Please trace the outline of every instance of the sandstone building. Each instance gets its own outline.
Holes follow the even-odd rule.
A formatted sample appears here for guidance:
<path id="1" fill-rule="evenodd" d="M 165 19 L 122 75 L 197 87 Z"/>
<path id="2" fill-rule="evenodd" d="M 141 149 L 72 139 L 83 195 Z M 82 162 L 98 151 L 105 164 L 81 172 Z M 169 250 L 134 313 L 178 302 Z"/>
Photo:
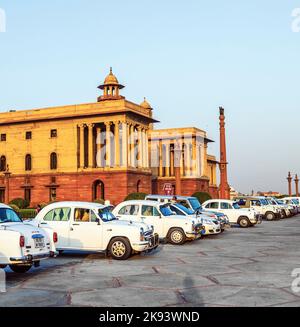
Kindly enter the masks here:
<path id="1" fill-rule="evenodd" d="M 123 200 L 127 194 L 134 192 L 163 193 L 165 182 L 174 185 L 174 134 L 180 141 L 182 152 L 182 193 L 189 195 L 196 191 L 206 191 L 217 197 L 216 167 L 217 163 L 215 157 L 207 154 L 207 146 L 211 142 L 204 131 L 194 128 L 162 130 L 153 129 L 158 121 L 153 118 L 153 110 L 146 100 L 139 105 L 129 101 L 119 93 L 123 87 L 111 71 L 103 83 L 98 87 L 104 92 L 95 103 L 84 104 L 0 113 L 0 202 L 7 202 L 15 198 L 26 198 L 33 205 L 58 200 L 79 200 L 90 201 L 98 199 L 108 199 L 114 204 Z"/>

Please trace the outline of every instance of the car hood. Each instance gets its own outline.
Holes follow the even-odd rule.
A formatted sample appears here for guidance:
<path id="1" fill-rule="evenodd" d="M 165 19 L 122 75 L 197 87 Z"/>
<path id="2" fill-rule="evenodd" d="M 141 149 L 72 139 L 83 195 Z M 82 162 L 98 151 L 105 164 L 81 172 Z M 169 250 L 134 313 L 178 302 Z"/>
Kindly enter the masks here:
<path id="1" fill-rule="evenodd" d="M 127 227 L 126 228 L 130 227 L 135 228 L 139 228 L 139 229 L 143 228 L 145 232 L 151 230 L 150 226 L 146 224 L 145 223 L 128 220 L 111 220 L 113 221 L 105 222 L 106 227 L 107 226 L 109 225 L 123 228 Z"/>

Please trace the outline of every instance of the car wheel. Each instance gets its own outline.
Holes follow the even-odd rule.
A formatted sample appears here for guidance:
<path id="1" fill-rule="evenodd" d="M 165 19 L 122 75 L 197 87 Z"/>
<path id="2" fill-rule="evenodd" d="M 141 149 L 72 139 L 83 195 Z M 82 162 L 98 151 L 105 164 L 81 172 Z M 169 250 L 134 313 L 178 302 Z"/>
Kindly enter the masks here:
<path id="1" fill-rule="evenodd" d="M 113 239 L 110 243 L 109 248 L 109 252 L 113 259 L 118 260 L 125 260 L 129 258 L 131 254 L 132 250 L 131 246 L 128 240 L 124 238 L 120 237 Z"/>
<path id="2" fill-rule="evenodd" d="M 171 244 L 177 245 L 181 245 L 185 243 L 186 239 L 186 237 L 182 229 L 178 228 L 175 228 L 170 230 L 168 239 Z"/>
<path id="3" fill-rule="evenodd" d="M 271 221 L 275 220 L 275 218 L 276 218 L 274 213 L 272 212 L 267 212 L 265 216 L 266 220 Z"/>
<path id="4" fill-rule="evenodd" d="M 32 265 L 11 265 L 9 266 L 12 271 L 16 273 L 24 273 L 28 272 L 31 269 Z"/>
<path id="5" fill-rule="evenodd" d="M 245 228 L 249 227 L 251 224 L 248 218 L 246 217 L 242 217 L 240 218 L 239 219 L 239 223 L 240 227 Z"/>
<path id="6" fill-rule="evenodd" d="M 285 210 L 282 210 L 282 214 L 283 218 L 287 218 L 287 214 L 286 214 Z"/>
<path id="7" fill-rule="evenodd" d="M 60 256 L 61 255 L 64 253 L 64 250 L 60 250 L 58 251 Z"/>

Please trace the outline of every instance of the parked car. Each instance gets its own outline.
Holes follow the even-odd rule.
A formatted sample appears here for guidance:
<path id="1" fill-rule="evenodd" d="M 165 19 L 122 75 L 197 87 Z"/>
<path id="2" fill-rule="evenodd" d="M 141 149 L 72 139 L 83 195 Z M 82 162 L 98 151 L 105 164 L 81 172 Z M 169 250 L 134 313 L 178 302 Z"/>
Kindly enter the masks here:
<path id="1" fill-rule="evenodd" d="M 182 216 L 174 215 L 167 204 L 162 204 L 156 201 L 138 200 L 132 200 L 123 202 L 116 206 L 113 211 L 114 215 L 121 220 L 131 220 L 148 224 L 153 226 L 155 231 L 161 239 L 165 239 L 172 244 L 179 245 L 183 244 L 188 240 L 194 240 L 200 238 L 204 227 L 195 219 L 188 217 L 183 218 Z"/>
<path id="2" fill-rule="evenodd" d="M 267 219 L 265 220 L 269 220 L 280 219 L 281 217 L 279 211 L 274 205 L 270 205 L 266 199 L 250 196 L 238 196 L 240 197 L 235 197 L 233 200 L 237 202 L 240 207 L 246 209 L 252 208 L 261 215 L 261 217 Z"/>
<path id="3" fill-rule="evenodd" d="M 144 199 L 152 201 L 157 201 L 161 203 L 165 203 L 168 202 L 173 203 L 177 203 L 182 205 L 188 209 L 193 211 L 194 214 L 199 215 L 203 214 L 213 219 L 217 219 L 220 222 L 221 226 L 228 227 L 230 227 L 229 221 L 227 216 L 223 213 L 204 210 L 204 209 L 199 201 L 196 197 L 177 196 L 157 195 L 149 195 Z"/>
<path id="4" fill-rule="evenodd" d="M 218 219 L 214 219 L 206 215 L 202 214 L 196 215 L 191 209 L 187 208 L 181 204 L 177 203 L 169 203 L 169 207 L 174 214 L 181 216 L 188 216 L 192 218 L 196 219 L 204 226 L 203 235 L 211 235 L 218 234 L 225 230 L 225 224 L 221 224 Z"/>
<path id="5" fill-rule="evenodd" d="M 294 208 L 292 207 L 288 208 L 287 206 L 280 204 L 279 203 L 275 198 L 269 197 L 267 197 L 265 198 L 269 205 L 271 205 L 275 206 L 278 210 L 280 214 L 280 218 L 284 218 L 292 216 L 295 214 Z"/>
<path id="6" fill-rule="evenodd" d="M 266 197 L 260 196 L 255 197 L 260 200 L 260 201 L 262 205 L 264 213 L 265 211 L 264 218 L 269 221 L 278 220 L 282 218 L 283 218 L 282 209 L 277 205 L 273 204 L 266 199 Z"/>
<path id="7" fill-rule="evenodd" d="M 247 209 L 241 209 L 237 202 L 230 200 L 225 200 L 217 199 L 219 200 L 213 199 L 215 200 L 209 200 L 203 203 L 203 207 L 207 210 L 217 211 L 225 213 L 228 217 L 231 224 L 238 224 L 244 228 L 256 225 L 261 223 L 261 215 L 257 214 L 255 210 L 251 208 Z"/>
<path id="8" fill-rule="evenodd" d="M 109 206 L 94 203 L 82 202 L 59 202 L 48 205 L 39 212 L 34 221 L 39 226 L 49 226 L 58 232 L 59 240 L 57 244 L 57 249 L 61 252 L 65 250 L 76 250 L 102 252 L 111 255 L 113 259 L 120 260 L 127 260 L 133 253 L 148 252 L 154 249 L 158 246 L 158 235 L 153 233 L 153 229 L 148 225 L 141 223 L 135 223 L 131 221 L 119 221 L 109 210 Z"/>
<path id="9" fill-rule="evenodd" d="M 274 201 L 273 202 L 273 203 L 275 202 L 281 209 L 282 215 L 283 213 L 284 218 L 293 216 L 297 214 L 298 212 L 297 206 L 294 204 L 288 204 L 283 201 L 279 199 L 273 198 L 269 198 Z"/>
<path id="10" fill-rule="evenodd" d="M 32 266 L 37 267 L 40 265 L 40 261 L 56 255 L 55 244 L 57 241 L 57 235 L 54 231 L 52 234 L 52 239 L 44 229 L 33 226 L 22 221 L 14 210 L 8 206 L 0 203 L 0 268 L 4 268 L 8 265 L 15 273 L 24 273 L 30 270 Z"/>
<path id="11" fill-rule="evenodd" d="M 300 213 L 300 204 L 298 199 L 296 198 L 285 198 L 278 200 L 281 201 L 287 205 L 290 209 L 293 208 L 295 213 L 296 214 Z"/>

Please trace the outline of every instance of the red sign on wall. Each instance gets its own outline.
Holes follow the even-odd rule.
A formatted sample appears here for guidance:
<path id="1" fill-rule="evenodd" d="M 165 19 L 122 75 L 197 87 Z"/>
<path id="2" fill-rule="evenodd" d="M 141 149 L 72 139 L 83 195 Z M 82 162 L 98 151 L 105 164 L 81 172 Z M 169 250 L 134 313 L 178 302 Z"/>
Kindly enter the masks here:
<path id="1" fill-rule="evenodd" d="M 165 195 L 172 195 L 173 191 L 173 187 L 171 183 L 165 183 L 163 187 L 163 192 L 164 190 Z"/>

